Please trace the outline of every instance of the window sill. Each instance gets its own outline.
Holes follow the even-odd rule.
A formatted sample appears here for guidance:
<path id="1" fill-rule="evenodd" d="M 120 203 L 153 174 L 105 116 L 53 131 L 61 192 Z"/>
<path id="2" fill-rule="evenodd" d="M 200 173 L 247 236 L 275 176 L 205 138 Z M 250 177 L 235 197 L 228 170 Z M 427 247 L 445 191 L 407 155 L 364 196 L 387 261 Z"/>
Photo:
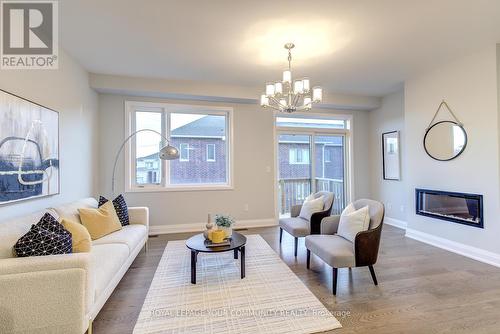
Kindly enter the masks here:
<path id="1" fill-rule="evenodd" d="M 142 193 L 165 192 L 181 192 L 202 191 L 221 191 L 234 190 L 234 187 L 231 185 L 214 185 L 200 186 L 196 186 L 178 185 L 180 186 L 158 187 L 138 187 L 127 189 L 126 188 L 125 193 Z"/>

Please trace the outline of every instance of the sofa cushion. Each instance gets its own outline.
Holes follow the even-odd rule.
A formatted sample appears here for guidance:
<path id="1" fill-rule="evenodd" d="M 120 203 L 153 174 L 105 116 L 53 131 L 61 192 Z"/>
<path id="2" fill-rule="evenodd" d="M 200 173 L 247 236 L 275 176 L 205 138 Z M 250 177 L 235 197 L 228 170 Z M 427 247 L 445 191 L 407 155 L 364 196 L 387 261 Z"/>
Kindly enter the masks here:
<path id="1" fill-rule="evenodd" d="M 67 219 L 74 222 L 81 223 L 80 216 L 78 210 L 80 208 L 98 208 L 96 199 L 92 198 L 88 198 L 80 200 L 53 208 L 54 212 L 55 210 L 59 216 L 59 221 L 62 221 L 62 219 Z"/>
<path id="2" fill-rule="evenodd" d="M 118 217 L 122 226 L 125 226 L 130 224 L 127 204 L 126 203 L 124 198 L 122 194 L 121 194 L 115 198 L 112 202 Z M 107 202 L 108 202 L 108 199 L 102 196 L 99 196 L 99 200 L 98 205 L 100 207 Z"/>
<path id="3" fill-rule="evenodd" d="M 281 228 L 290 234 L 295 237 L 302 237 L 306 236 L 310 234 L 310 223 L 306 220 L 302 218 L 298 217 L 293 217 L 289 218 L 282 218 L 278 221 Z"/>
<path id="4" fill-rule="evenodd" d="M 72 236 L 72 249 L 74 253 L 86 252 L 90 252 L 92 244 L 90 235 L 87 229 L 81 224 L 70 221 L 66 219 L 62 219 L 62 224 L 64 228 L 70 232 Z"/>
<path id="5" fill-rule="evenodd" d="M 103 237 L 93 241 L 93 245 L 112 244 L 118 243 L 119 244 L 124 244 L 128 246 L 131 253 L 147 235 L 148 231 L 146 226 L 135 224 L 125 226 L 120 230 L 107 235 Z"/>
<path id="6" fill-rule="evenodd" d="M 18 257 L 39 256 L 66 254 L 72 253 L 72 241 L 71 234 L 66 231 L 65 230 L 59 233 L 44 229 L 41 224 L 33 225 L 30 230 L 18 240 L 14 246 L 14 251 Z"/>
<path id="7" fill-rule="evenodd" d="M 78 209 L 82 223 L 86 227 L 91 237 L 93 241 L 113 232 L 120 230 L 122 227 L 114 208 L 113 204 L 111 202 L 107 202 L 97 209 L 91 208 L 84 208 Z"/>
<path id="8" fill-rule="evenodd" d="M 354 244 L 340 236 L 336 235 L 310 235 L 305 238 L 305 246 L 314 254 L 320 257 L 325 262 L 332 267 L 336 268 L 351 267 L 355 267 L 355 261 Z"/>
<path id="9" fill-rule="evenodd" d="M 54 216 L 56 215 L 51 209 L 42 211 L 5 221 L 0 219 L 0 259 L 7 258 L 15 257 L 15 253 L 13 251 L 13 247 L 19 238 L 28 232 L 33 224 L 34 223 L 40 220 L 43 215 L 47 212 Z"/>
<path id="10" fill-rule="evenodd" d="M 117 243 L 115 244 L 111 244 L 93 245 L 91 252 L 92 264 L 92 269 L 95 274 L 95 296 L 96 300 L 106 288 L 115 275 L 126 261 L 129 255 L 129 249 L 127 245 Z"/>

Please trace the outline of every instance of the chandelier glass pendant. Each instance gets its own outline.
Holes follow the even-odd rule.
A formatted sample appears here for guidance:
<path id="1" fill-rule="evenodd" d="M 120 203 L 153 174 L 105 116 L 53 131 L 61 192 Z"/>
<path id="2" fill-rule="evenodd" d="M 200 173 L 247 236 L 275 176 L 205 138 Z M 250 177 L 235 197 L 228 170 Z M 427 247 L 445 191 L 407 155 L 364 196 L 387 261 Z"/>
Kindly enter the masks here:
<path id="1" fill-rule="evenodd" d="M 308 78 L 303 78 L 299 80 L 295 80 L 292 86 L 291 59 L 292 61 L 291 50 L 296 46 L 292 43 L 288 43 L 284 46 L 288 51 L 288 69 L 283 71 L 283 77 L 282 81 L 273 83 L 266 83 L 265 94 L 261 94 L 260 102 L 261 106 L 265 108 L 269 107 L 278 111 L 281 112 L 291 113 L 296 111 L 309 110 L 311 109 L 313 103 L 320 103 L 322 100 L 322 88 L 317 86 L 310 89 L 310 82 Z"/>

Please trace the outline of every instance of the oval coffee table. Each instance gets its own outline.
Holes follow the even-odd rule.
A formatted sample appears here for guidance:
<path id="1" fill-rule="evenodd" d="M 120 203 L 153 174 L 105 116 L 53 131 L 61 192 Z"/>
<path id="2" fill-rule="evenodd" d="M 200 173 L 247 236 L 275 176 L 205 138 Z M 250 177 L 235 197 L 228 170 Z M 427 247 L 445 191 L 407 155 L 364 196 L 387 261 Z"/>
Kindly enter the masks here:
<path id="1" fill-rule="evenodd" d="M 245 247 L 247 240 L 245 236 L 237 232 L 233 232 L 230 241 L 230 245 L 214 247 L 209 247 L 211 248 L 205 246 L 205 239 L 203 234 L 198 234 L 190 238 L 186 241 L 186 245 L 191 251 L 191 283 L 196 285 L 196 270 L 197 256 L 199 252 L 206 253 L 216 253 L 225 252 L 233 250 L 234 252 L 234 259 L 238 259 L 238 250 L 241 254 L 241 279 L 245 278 Z"/>

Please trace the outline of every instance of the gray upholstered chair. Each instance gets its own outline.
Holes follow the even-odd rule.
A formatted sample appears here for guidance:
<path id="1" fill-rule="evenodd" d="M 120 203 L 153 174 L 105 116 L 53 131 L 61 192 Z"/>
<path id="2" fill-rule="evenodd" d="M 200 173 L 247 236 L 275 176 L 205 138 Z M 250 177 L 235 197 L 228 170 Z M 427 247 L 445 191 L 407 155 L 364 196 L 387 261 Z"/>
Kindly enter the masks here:
<path id="1" fill-rule="evenodd" d="M 305 240 L 305 245 L 307 249 L 307 268 L 310 269 L 310 260 L 311 252 L 315 254 L 334 269 L 332 271 L 333 277 L 332 286 L 333 294 L 336 295 L 337 275 L 337 268 L 368 266 L 375 286 L 378 284 L 373 266 L 377 260 L 384 214 L 384 208 L 383 204 L 377 201 L 366 199 L 361 199 L 352 203 L 356 210 L 366 206 L 369 207 L 370 222 L 368 230 L 357 233 L 354 243 L 336 234 L 338 227 L 340 216 L 331 216 L 323 219 L 321 223 L 321 234 L 307 236 Z"/>
<path id="2" fill-rule="evenodd" d="M 294 205 L 291 209 L 291 217 L 283 218 L 279 219 L 280 232 L 280 236 L 279 240 L 281 244 L 283 231 L 284 230 L 294 237 L 294 255 L 297 256 L 298 240 L 299 237 L 304 237 L 310 234 L 319 234 L 320 230 L 321 220 L 330 215 L 334 199 L 333 193 L 331 192 L 322 191 L 314 194 L 314 199 L 324 196 L 323 200 L 324 202 L 323 211 L 312 214 L 310 222 L 303 218 L 299 217 L 302 205 Z"/>

